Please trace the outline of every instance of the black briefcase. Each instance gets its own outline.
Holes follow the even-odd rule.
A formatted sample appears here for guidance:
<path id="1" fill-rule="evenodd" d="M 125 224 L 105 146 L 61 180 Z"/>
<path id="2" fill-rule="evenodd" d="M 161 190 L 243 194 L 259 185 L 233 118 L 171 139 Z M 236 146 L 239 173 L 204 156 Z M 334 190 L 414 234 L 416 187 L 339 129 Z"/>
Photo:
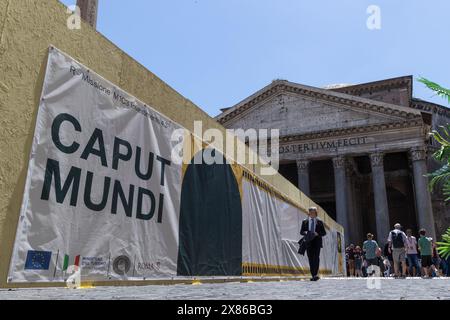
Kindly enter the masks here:
<path id="1" fill-rule="evenodd" d="M 298 253 L 302 255 L 304 255 L 305 254 L 307 245 L 305 239 L 303 238 L 298 241 L 299 247 Z"/>

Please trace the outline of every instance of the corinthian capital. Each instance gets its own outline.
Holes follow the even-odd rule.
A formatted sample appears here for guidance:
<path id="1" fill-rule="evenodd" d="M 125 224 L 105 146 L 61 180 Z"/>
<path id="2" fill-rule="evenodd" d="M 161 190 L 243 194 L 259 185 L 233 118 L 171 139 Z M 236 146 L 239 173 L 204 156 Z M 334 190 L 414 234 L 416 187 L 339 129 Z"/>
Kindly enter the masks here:
<path id="1" fill-rule="evenodd" d="M 298 170 L 308 170 L 309 168 L 310 161 L 309 160 L 305 160 L 303 159 L 301 160 L 297 160 L 297 166 Z"/>
<path id="2" fill-rule="evenodd" d="M 380 152 L 376 152 L 371 154 L 370 153 L 370 158 L 372 167 L 376 167 L 383 166 L 383 164 L 384 154 Z"/>
<path id="3" fill-rule="evenodd" d="M 357 173 L 357 166 L 355 162 L 354 158 L 347 158 L 346 161 L 346 175 L 349 177 L 353 176 L 356 171 Z"/>
<path id="4" fill-rule="evenodd" d="M 411 161 L 416 161 L 425 160 L 427 157 L 427 150 L 425 146 L 419 146 L 421 147 L 416 147 L 411 149 L 410 152 Z"/>
<path id="5" fill-rule="evenodd" d="M 338 156 L 334 158 L 333 159 L 333 164 L 335 169 L 344 168 L 345 168 L 346 162 L 346 160 L 344 156 Z"/>

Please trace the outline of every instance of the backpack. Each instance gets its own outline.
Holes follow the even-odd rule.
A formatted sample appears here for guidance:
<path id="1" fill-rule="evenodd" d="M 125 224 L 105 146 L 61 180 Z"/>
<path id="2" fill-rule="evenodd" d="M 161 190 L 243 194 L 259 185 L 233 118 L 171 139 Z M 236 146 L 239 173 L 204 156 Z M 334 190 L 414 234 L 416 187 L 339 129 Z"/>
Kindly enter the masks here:
<path id="1" fill-rule="evenodd" d="M 404 242 L 403 237 L 401 232 L 397 232 L 392 231 L 391 234 L 391 236 L 393 248 L 404 248 Z"/>

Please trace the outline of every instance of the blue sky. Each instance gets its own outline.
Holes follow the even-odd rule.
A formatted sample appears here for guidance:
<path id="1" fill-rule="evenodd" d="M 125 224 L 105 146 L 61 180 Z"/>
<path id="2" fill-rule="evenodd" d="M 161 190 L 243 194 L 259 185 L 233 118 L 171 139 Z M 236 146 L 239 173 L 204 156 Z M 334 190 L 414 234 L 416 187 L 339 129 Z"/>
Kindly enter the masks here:
<path id="1" fill-rule="evenodd" d="M 114 43 L 176 90 L 213 116 L 218 114 L 220 108 L 232 106 L 276 79 L 284 79 L 294 82 L 321 87 L 328 84 L 369 82 L 404 75 L 423 76 L 450 88 L 450 18 L 450 1 L 446 0 L 222 0 L 99 0 L 98 30 Z M 369 30 L 365 24 L 369 16 L 366 11 L 369 5 L 377 5 L 381 10 L 381 30 Z M 416 97 L 446 105 L 444 100 L 436 97 L 420 83 L 414 82 L 414 93 Z M 75 4 L 76 0 L 62 0 L 67 5 Z"/>

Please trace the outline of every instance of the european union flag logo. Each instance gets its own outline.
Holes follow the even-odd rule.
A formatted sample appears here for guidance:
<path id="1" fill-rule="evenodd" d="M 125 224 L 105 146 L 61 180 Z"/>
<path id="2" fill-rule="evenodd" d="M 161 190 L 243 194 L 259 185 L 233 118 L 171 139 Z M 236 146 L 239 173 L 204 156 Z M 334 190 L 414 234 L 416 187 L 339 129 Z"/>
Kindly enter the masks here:
<path id="1" fill-rule="evenodd" d="M 25 266 L 25 270 L 49 270 L 50 262 L 51 260 L 52 252 L 42 251 L 28 251 Z"/>

